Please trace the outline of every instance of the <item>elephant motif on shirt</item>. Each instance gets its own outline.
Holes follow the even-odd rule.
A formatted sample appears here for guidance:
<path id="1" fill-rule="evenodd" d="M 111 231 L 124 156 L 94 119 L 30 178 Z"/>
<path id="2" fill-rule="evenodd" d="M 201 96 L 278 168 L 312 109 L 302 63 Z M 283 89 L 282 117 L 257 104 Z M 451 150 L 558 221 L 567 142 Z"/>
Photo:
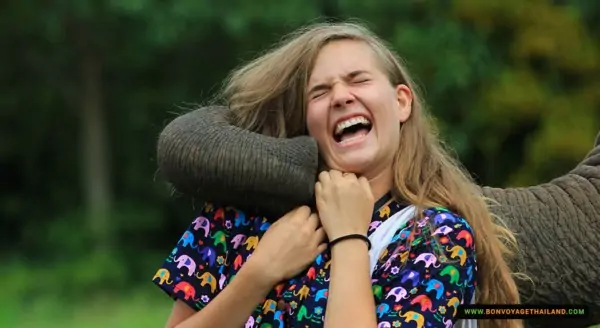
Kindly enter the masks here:
<path id="1" fill-rule="evenodd" d="M 246 235 L 242 234 L 238 234 L 231 239 L 231 244 L 233 244 L 233 249 L 235 249 L 239 248 L 240 244 L 244 243 L 246 239 Z"/>
<path id="2" fill-rule="evenodd" d="M 400 259 L 401 263 L 405 263 L 408 259 L 409 255 L 409 251 L 406 251 L 400 254 Z"/>
<path id="3" fill-rule="evenodd" d="M 241 255 L 239 253 L 236 257 L 236 258 L 233 263 L 233 267 L 236 271 L 237 270 L 241 267 L 243 263 L 243 259 Z"/>
<path id="4" fill-rule="evenodd" d="M 223 231 L 216 231 L 211 237 L 214 241 L 214 245 L 216 248 L 219 244 L 220 245 L 223 247 L 223 251 L 226 252 L 227 251 L 226 236 L 225 232 Z"/>
<path id="5" fill-rule="evenodd" d="M 271 312 L 275 313 L 275 312 L 277 308 L 277 303 L 273 300 L 269 299 L 264 302 L 262 307 L 263 313 L 264 314 Z"/>
<path id="6" fill-rule="evenodd" d="M 188 246 L 192 248 L 196 248 L 197 247 L 194 243 L 194 237 L 193 233 L 188 230 L 189 231 L 185 231 L 179 241 L 178 244 L 181 243 L 183 248 Z"/>
<path id="7" fill-rule="evenodd" d="M 310 291 L 309 287 L 305 285 L 303 285 L 298 292 L 294 292 L 293 295 L 295 296 L 299 296 L 299 299 L 302 300 L 307 298 Z"/>
<path id="8" fill-rule="evenodd" d="M 467 278 L 463 285 L 465 287 L 472 287 L 472 285 L 468 283 L 470 282 L 468 281 L 472 281 L 473 275 L 473 266 L 469 266 L 467 270 Z"/>
<path id="9" fill-rule="evenodd" d="M 216 289 L 217 285 L 217 281 L 215 277 L 209 272 L 205 272 L 200 277 L 197 273 L 196 276 L 199 280 L 200 278 L 200 286 L 202 287 L 208 284 L 209 285 L 211 289 L 211 293 L 214 293 Z"/>
<path id="10" fill-rule="evenodd" d="M 274 314 L 274 320 L 277 324 L 279 328 L 281 328 L 285 327 L 283 313 L 281 310 L 277 310 Z"/>
<path id="11" fill-rule="evenodd" d="M 285 283 L 280 283 L 274 287 L 274 291 L 276 292 L 276 296 L 279 297 L 283 296 L 282 295 L 282 292 L 285 285 Z"/>
<path id="12" fill-rule="evenodd" d="M 178 252 L 178 248 L 176 247 L 174 247 L 171 252 L 170 254 L 167 258 L 167 262 L 174 262 L 174 258 L 176 257 Z"/>
<path id="13" fill-rule="evenodd" d="M 463 230 L 459 232 L 456 237 L 457 240 L 465 240 L 465 246 L 467 247 L 471 247 L 473 244 L 473 238 L 469 231 L 467 230 Z"/>
<path id="14" fill-rule="evenodd" d="M 196 289 L 189 283 L 184 281 L 180 281 L 182 282 L 177 283 L 174 288 L 173 293 L 176 293 L 182 291 L 184 294 L 184 299 L 187 300 L 191 299 L 195 302 L 197 302 L 200 300 L 195 298 Z"/>
<path id="15" fill-rule="evenodd" d="M 315 295 L 315 302 L 317 302 L 322 299 L 327 299 L 328 297 L 328 289 L 320 289 L 322 290 L 318 290 Z"/>
<path id="16" fill-rule="evenodd" d="M 391 322 L 383 321 L 378 324 L 377 328 L 390 328 L 392 327 L 390 323 Z"/>
<path id="17" fill-rule="evenodd" d="M 312 315 L 308 315 L 308 313 L 307 308 L 303 305 L 301 305 L 299 311 L 297 315 L 297 320 L 300 321 L 304 320 L 304 318 L 309 319 L 313 318 L 312 317 Z"/>
<path id="18" fill-rule="evenodd" d="M 412 232 L 410 229 L 403 229 L 401 232 L 393 237 L 391 242 L 395 242 L 399 241 L 402 242 L 408 239 L 410 236 Z"/>
<path id="19" fill-rule="evenodd" d="M 223 208 L 218 208 L 215 213 L 213 217 L 213 219 L 216 223 L 217 220 L 224 220 L 225 218 L 225 213 Z"/>
<path id="20" fill-rule="evenodd" d="M 221 274 L 220 277 L 218 284 L 219 282 L 219 287 L 222 291 L 224 289 L 227 278 L 227 276 L 223 274 Z"/>
<path id="21" fill-rule="evenodd" d="M 420 279 L 419 278 L 420 276 L 418 271 L 412 270 L 408 270 L 403 274 L 401 279 L 401 283 L 405 283 L 407 281 L 411 281 L 412 288 L 418 285 Z"/>
<path id="22" fill-rule="evenodd" d="M 433 265 L 434 268 L 438 268 L 442 264 L 437 264 L 437 266 L 435 265 L 437 262 L 437 257 L 432 253 L 422 253 L 412 262 L 415 263 L 424 262 L 425 264 L 425 268 L 428 268 Z"/>
<path id="23" fill-rule="evenodd" d="M 201 228 L 204 232 L 204 238 L 208 237 L 210 230 L 210 222 L 206 217 L 200 216 L 193 221 L 193 230 L 197 231 Z"/>
<path id="24" fill-rule="evenodd" d="M 417 326 L 417 328 L 422 328 L 424 325 L 424 319 L 423 315 L 414 311 L 408 311 L 405 313 L 398 316 L 405 318 L 404 322 L 407 323 L 411 322 L 415 322 Z"/>
<path id="25" fill-rule="evenodd" d="M 257 245 L 259 240 L 258 236 L 251 236 L 246 239 L 246 241 L 242 244 L 246 245 L 246 250 L 249 251 L 255 249 Z"/>
<path id="26" fill-rule="evenodd" d="M 456 257 L 460 258 L 460 265 L 463 266 L 466 261 L 466 252 L 463 247 L 459 246 L 460 245 L 456 245 L 451 248 L 446 247 L 446 251 L 451 252 L 450 257 L 451 258 L 456 258 Z"/>
<path id="27" fill-rule="evenodd" d="M 376 309 L 376 312 L 379 318 L 381 318 L 390 311 L 390 307 L 388 304 L 382 303 L 383 304 L 379 304 Z"/>
<path id="28" fill-rule="evenodd" d="M 461 286 L 458 282 L 460 278 L 460 275 L 458 270 L 454 266 L 450 265 L 448 265 L 440 272 L 440 276 L 446 276 L 446 275 L 450 276 L 450 283 Z"/>
<path id="29" fill-rule="evenodd" d="M 369 226 L 369 231 L 371 231 L 377 229 L 377 228 L 381 223 L 381 221 L 373 221 L 375 222 L 371 222 Z"/>
<path id="30" fill-rule="evenodd" d="M 382 291 L 382 286 L 378 285 L 373 285 L 372 288 L 373 295 L 378 299 L 381 299 L 382 297 L 383 289 Z"/>
<path id="31" fill-rule="evenodd" d="M 250 316 L 247 321 L 244 327 L 245 328 L 254 328 L 255 320 L 253 316 Z"/>
<path id="32" fill-rule="evenodd" d="M 394 296 L 395 302 L 399 302 L 401 298 L 402 299 L 406 299 L 409 298 L 408 292 L 407 292 L 405 288 L 399 286 L 391 289 L 386 296 L 386 300 L 387 299 Z"/>
<path id="33" fill-rule="evenodd" d="M 174 259 L 174 261 L 178 263 L 177 266 L 178 269 L 182 269 L 180 268 L 185 267 L 188 269 L 188 276 L 192 276 L 196 269 L 196 264 L 194 260 L 190 257 L 187 255 L 180 255 L 180 256 Z"/>
<path id="34" fill-rule="evenodd" d="M 435 210 L 439 212 L 433 219 L 434 223 L 437 225 L 442 225 L 443 222 L 448 221 L 453 222 L 451 223 L 456 223 L 457 219 L 454 215 L 450 214 L 450 212 L 447 208 L 443 207 L 434 207 Z"/>
<path id="35" fill-rule="evenodd" d="M 387 248 L 382 251 L 384 252 L 381 252 L 380 257 L 379 255 L 378 261 L 380 261 L 388 254 L 388 250 Z"/>
<path id="36" fill-rule="evenodd" d="M 266 218 L 265 221 L 261 222 L 260 227 L 259 225 L 258 231 L 267 231 L 268 229 L 271 225 L 271 223 L 267 221 L 266 222 Z"/>
<path id="37" fill-rule="evenodd" d="M 155 278 L 160 278 L 159 283 L 161 285 L 166 283 L 168 285 L 172 284 L 174 282 L 171 280 L 169 280 L 170 276 L 170 273 L 167 269 L 163 268 L 162 268 L 157 271 L 152 280 L 157 279 Z"/>
<path id="38" fill-rule="evenodd" d="M 235 227 L 244 226 L 248 226 L 251 222 L 247 220 L 246 221 L 246 216 L 244 212 L 238 211 L 236 211 L 235 218 L 235 224 L 234 222 Z"/>
<path id="39" fill-rule="evenodd" d="M 390 206 L 386 206 L 388 205 L 384 206 L 379 210 L 379 216 L 380 218 L 389 217 L 389 216 L 391 212 Z"/>
<path id="40" fill-rule="evenodd" d="M 435 230 L 433 234 L 431 235 L 446 235 L 453 231 L 453 229 L 449 227 L 444 225 Z"/>
<path id="41" fill-rule="evenodd" d="M 411 305 L 418 304 L 419 304 L 421 308 L 421 312 L 423 312 L 426 310 L 430 312 L 436 312 L 435 308 L 434 310 L 433 308 L 433 304 L 430 298 L 426 295 L 419 295 L 413 299 L 410 303 Z"/>
<path id="42" fill-rule="evenodd" d="M 210 267 L 214 266 L 216 258 L 216 254 L 214 249 L 209 246 L 204 246 L 206 247 L 199 247 L 198 250 L 199 254 L 202 256 L 201 259 L 202 261 L 206 261 Z"/>
<path id="43" fill-rule="evenodd" d="M 440 299 L 443 295 L 444 291 L 444 286 L 439 280 L 435 279 L 431 279 L 431 280 L 421 283 L 426 286 L 426 292 L 431 292 L 429 291 L 435 290 L 436 292 L 436 299 Z"/>
<path id="44" fill-rule="evenodd" d="M 447 306 L 448 307 L 453 307 L 454 309 L 453 317 L 454 316 L 456 316 L 457 308 L 458 308 L 460 304 L 460 300 L 456 297 L 453 297 L 448 301 Z"/>
<path id="45" fill-rule="evenodd" d="M 442 322 L 444 323 L 445 327 L 446 328 L 453 328 L 454 325 L 451 319 L 446 319 L 442 318 Z"/>

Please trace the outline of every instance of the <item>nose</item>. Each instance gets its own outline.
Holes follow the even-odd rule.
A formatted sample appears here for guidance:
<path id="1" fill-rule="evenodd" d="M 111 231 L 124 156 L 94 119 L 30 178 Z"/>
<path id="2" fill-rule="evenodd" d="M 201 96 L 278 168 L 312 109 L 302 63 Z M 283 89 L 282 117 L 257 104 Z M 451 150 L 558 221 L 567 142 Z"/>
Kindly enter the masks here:
<path id="1" fill-rule="evenodd" d="M 341 83 L 338 83 L 333 86 L 332 95 L 332 107 L 337 108 L 342 108 L 348 105 L 354 103 L 355 99 L 353 95 L 350 91 L 347 86 L 346 86 Z"/>

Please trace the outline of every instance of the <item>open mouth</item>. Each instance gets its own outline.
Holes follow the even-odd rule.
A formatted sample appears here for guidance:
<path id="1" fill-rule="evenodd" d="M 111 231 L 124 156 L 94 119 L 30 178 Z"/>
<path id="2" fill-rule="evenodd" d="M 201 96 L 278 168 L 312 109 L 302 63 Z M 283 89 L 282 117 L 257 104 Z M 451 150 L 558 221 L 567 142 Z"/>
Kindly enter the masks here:
<path id="1" fill-rule="evenodd" d="M 333 137 L 337 143 L 341 144 L 366 136 L 370 132 L 372 128 L 372 124 L 370 120 L 363 116 L 357 116 L 346 120 L 339 122 L 336 126 L 334 130 Z"/>

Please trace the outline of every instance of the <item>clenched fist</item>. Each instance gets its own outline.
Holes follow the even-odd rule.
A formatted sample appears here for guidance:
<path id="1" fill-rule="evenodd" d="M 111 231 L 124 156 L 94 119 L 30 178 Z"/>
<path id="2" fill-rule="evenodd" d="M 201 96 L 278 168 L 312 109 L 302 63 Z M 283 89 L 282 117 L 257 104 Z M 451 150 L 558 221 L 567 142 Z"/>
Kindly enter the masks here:
<path id="1" fill-rule="evenodd" d="M 321 223 L 330 241 L 349 234 L 359 234 L 366 235 L 368 230 L 372 215 L 374 203 L 374 199 L 370 185 L 367 179 L 363 177 L 357 178 L 355 174 L 349 173 L 342 174 L 340 171 L 330 170 L 319 173 L 318 181 L 315 186 L 316 203 Z"/>

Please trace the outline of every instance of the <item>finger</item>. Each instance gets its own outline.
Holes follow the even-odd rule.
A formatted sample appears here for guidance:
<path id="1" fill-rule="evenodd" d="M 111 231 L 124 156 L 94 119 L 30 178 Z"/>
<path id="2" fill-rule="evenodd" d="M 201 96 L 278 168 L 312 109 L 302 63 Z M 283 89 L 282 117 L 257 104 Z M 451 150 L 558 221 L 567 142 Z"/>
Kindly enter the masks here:
<path id="1" fill-rule="evenodd" d="M 315 244 L 319 244 L 324 242 L 326 239 L 326 233 L 323 227 L 319 227 L 315 232 L 315 233 L 313 236 L 313 241 Z"/>
<path id="2" fill-rule="evenodd" d="M 360 184 L 363 189 L 371 199 L 373 196 L 370 184 L 367 178 L 363 177 L 360 177 L 358 180 Z"/>
<path id="3" fill-rule="evenodd" d="M 317 199 L 320 198 L 320 197 L 322 193 L 322 183 L 319 181 L 318 180 L 315 184 L 315 196 Z"/>
<path id="4" fill-rule="evenodd" d="M 318 179 L 319 182 L 325 183 L 331 180 L 331 179 L 330 175 L 328 171 L 323 171 L 319 174 Z"/>
<path id="5" fill-rule="evenodd" d="M 326 243 L 322 243 L 317 246 L 317 255 L 316 253 L 315 258 L 319 255 L 326 251 L 328 247 L 328 244 Z"/>
<path id="6" fill-rule="evenodd" d="M 284 214 L 280 219 L 281 220 L 283 220 L 287 218 L 295 216 L 299 208 L 297 207 L 293 209 Z"/>
<path id="7" fill-rule="evenodd" d="M 329 173 L 331 177 L 332 180 L 339 180 L 343 178 L 343 173 L 337 170 L 330 170 Z"/>
<path id="8" fill-rule="evenodd" d="M 301 206 L 297 208 L 296 211 L 292 216 L 294 218 L 298 220 L 306 220 L 309 216 L 311 213 L 311 209 L 307 206 Z"/>
<path id="9" fill-rule="evenodd" d="M 319 227 L 320 223 L 319 217 L 317 213 L 313 213 L 309 215 L 308 220 L 308 228 L 311 230 L 309 231 L 314 231 Z"/>
<path id="10" fill-rule="evenodd" d="M 356 174 L 349 172 L 348 173 L 344 173 L 342 177 L 346 180 L 357 181 L 357 177 Z"/>

